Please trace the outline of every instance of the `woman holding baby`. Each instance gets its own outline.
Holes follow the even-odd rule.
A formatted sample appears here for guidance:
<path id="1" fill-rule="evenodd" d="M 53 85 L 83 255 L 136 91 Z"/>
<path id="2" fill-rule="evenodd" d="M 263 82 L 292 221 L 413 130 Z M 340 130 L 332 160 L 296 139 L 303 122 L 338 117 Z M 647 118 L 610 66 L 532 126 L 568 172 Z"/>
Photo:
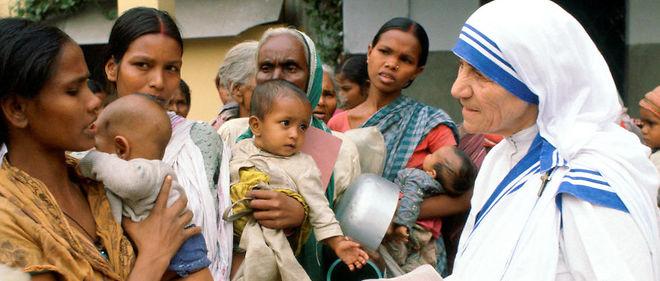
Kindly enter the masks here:
<path id="1" fill-rule="evenodd" d="M 214 275 L 222 274 L 222 261 L 218 254 L 214 193 L 217 182 L 221 142 L 210 126 L 191 122 L 174 115 L 170 115 L 174 133 L 164 159 L 176 169 L 179 180 L 186 190 L 190 212 L 186 208 L 186 199 L 181 199 L 169 208 L 165 207 L 170 184 L 166 181 L 150 216 L 141 223 L 124 222 L 124 229 L 134 243 L 135 250 L 123 234 L 121 226 L 113 221 L 102 185 L 81 178 L 75 169 L 76 161 L 66 157 L 64 151 L 89 150 L 94 144 L 94 122 L 102 103 L 86 87 L 88 72 L 81 50 L 69 37 L 57 29 L 18 19 L 4 19 L 1 26 L 3 41 L 12 44 L 3 44 L 1 77 L 4 82 L 0 95 L 3 113 L 3 140 L 11 151 L 6 157 L 1 170 L 0 200 L 5 201 L 0 208 L 2 218 L 0 262 L 29 272 L 34 280 L 71 280 L 94 279 L 123 280 L 160 280 L 171 258 L 185 239 L 201 231 L 206 236 Z M 110 37 L 106 73 L 115 96 L 122 96 L 139 92 L 152 95 L 166 105 L 179 84 L 183 45 L 177 25 L 165 12 L 146 8 L 137 8 L 128 11 L 116 21 Z M 201 227 L 184 228 L 194 216 L 193 222 Z"/>
<path id="2" fill-rule="evenodd" d="M 329 122 L 331 129 L 342 131 L 358 128 L 376 126 L 383 135 L 386 143 L 386 157 L 382 176 L 393 181 L 401 169 L 408 168 L 421 168 L 425 157 L 445 146 L 455 146 L 457 142 L 457 133 L 455 125 L 448 115 L 442 111 L 420 103 L 402 94 L 403 89 L 409 87 L 419 75 L 423 73 L 429 53 L 429 40 L 426 32 L 420 24 L 408 18 L 394 18 L 383 24 L 374 37 L 367 51 L 367 68 L 370 84 L 367 100 L 356 107 L 336 115 Z M 470 192 L 453 197 L 444 194 L 428 197 L 422 201 L 417 225 L 432 232 L 434 241 L 440 238 L 441 223 L 439 218 L 464 212 L 468 209 Z M 439 269 L 443 271 L 445 249 L 439 248 L 437 252 L 441 261 Z M 432 264 L 435 259 L 425 259 Z"/>
<path id="3" fill-rule="evenodd" d="M 81 48 L 60 30 L 26 20 L 9 18 L 0 20 L 2 47 L 0 58 L 0 76 L 3 82 L 0 88 L 0 104 L 2 111 L 2 140 L 10 150 L 3 161 L 0 173 L 0 263 L 19 268 L 31 275 L 32 280 L 160 280 L 172 256 L 185 239 L 199 232 L 199 228 L 183 228 L 193 215 L 185 209 L 186 199 L 181 199 L 169 208 L 164 207 L 170 185 L 166 181 L 152 214 L 141 223 L 126 223 L 123 228 L 113 220 L 102 184 L 83 179 L 76 170 L 76 161 L 66 156 L 64 151 L 78 151 L 90 149 L 94 143 L 94 122 L 102 102 L 86 87 L 88 73 Z M 123 231 L 133 240 L 132 246 Z"/>

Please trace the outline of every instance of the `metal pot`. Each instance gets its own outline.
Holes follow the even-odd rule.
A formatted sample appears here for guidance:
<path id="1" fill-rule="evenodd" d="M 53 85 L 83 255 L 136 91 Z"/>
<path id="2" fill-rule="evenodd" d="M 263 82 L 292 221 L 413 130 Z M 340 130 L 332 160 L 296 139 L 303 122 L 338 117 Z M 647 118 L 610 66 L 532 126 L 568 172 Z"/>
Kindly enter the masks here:
<path id="1" fill-rule="evenodd" d="M 337 218 L 345 235 L 357 241 L 364 247 L 372 251 L 376 251 L 382 240 L 393 218 L 398 201 L 400 189 L 397 185 L 375 174 L 363 174 L 358 177 L 346 190 L 336 205 L 335 212 Z"/>

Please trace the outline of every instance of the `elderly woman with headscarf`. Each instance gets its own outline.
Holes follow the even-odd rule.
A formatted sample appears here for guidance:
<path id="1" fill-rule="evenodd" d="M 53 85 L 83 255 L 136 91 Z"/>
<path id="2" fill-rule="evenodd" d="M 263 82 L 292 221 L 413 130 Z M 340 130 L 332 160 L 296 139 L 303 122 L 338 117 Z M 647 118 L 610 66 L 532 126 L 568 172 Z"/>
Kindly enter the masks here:
<path id="1" fill-rule="evenodd" d="M 316 51 L 314 42 L 304 33 L 291 28 L 271 28 L 262 35 L 257 48 L 256 62 L 257 66 L 256 84 L 275 79 L 282 79 L 293 83 L 305 92 L 313 108 L 317 106 L 321 96 L 323 76 L 322 63 Z M 250 203 L 250 208 L 254 210 L 253 216 L 261 225 L 269 228 L 290 230 L 295 229 L 302 225 L 307 216 L 301 202 L 275 191 L 261 190 L 254 190 L 250 192 L 253 198 Z M 317 262 L 316 254 L 320 252 L 312 235 L 300 254 L 300 261 L 312 280 L 323 280 L 320 266 Z M 332 208 L 332 200 L 334 196 L 334 177 L 331 177 L 326 190 L 326 195 Z M 313 116 L 311 125 L 324 131 L 331 132 L 323 121 Z M 240 254 L 234 254 L 233 272 L 243 259 Z M 240 136 L 238 140 L 253 137 L 246 125 L 244 134 Z"/>
<path id="2" fill-rule="evenodd" d="M 655 204 L 658 182 L 653 166 L 648 159 L 649 149 L 643 146 L 636 137 L 614 123 L 620 111 L 616 88 L 606 62 L 586 32 L 572 16 L 550 1 L 515 1 L 499 0 L 482 6 L 465 22 L 453 51 L 461 60 L 457 78 L 452 88 L 452 95 L 462 103 L 465 129 L 470 132 L 494 133 L 506 136 L 486 157 L 476 181 L 470 214 L 461 238 L 453 274 L 448 280 L 660 280 L 658 221 Z"/>

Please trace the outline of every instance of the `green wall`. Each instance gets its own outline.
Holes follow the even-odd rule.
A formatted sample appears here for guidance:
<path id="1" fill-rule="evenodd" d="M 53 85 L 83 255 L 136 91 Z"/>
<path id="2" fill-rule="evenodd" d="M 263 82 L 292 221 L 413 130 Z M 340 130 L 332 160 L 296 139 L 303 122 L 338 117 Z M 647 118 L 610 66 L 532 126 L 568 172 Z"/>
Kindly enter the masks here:
<path id="1" fill-rule="evenodd" d="M 639 117 L 639 109 L 638 102 L 645 94 L 660 85 L 660 43 L 646 43 L 644 44 L 637 44 L 628 46 L 626 73 L 626 98 L 625 103 L 628 108 L 628 113 L 632 116 Z"/>

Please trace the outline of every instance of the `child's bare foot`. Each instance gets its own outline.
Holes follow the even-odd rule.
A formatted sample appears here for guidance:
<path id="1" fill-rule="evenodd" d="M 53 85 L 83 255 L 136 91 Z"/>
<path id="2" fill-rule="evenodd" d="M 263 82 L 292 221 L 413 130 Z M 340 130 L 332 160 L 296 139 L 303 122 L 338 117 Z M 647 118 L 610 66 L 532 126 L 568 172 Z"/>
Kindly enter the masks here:
<path id="1" fill-rule="evenodd" d="M 407 226 L 397 225 L 393 230 L 392 232 L 393 240 L 403 243 L 407 243 L 409 240 L 408 241 L 409 235 Z"/>
<path id="2" fill-rule="evenodd" d="M 337 236 L 326 239 L 325 241 L 333 250 L 338 257 L 349 267 L 349 270 L 353 271 L 357 268 L 360 269 L 366 262 L 369 258 L 368 254 L 363 250 L 361 248 L 360 244 L 350 240 L 348 237 L 342 236 Z"/>
<path id="3" fill-rule="evenodd" d="M 391 241 L 393 241 L 403 243 L 407 243 L 409 237 L 408 228 L 404 226 L 392 223 L 391 223 L 388 228 L 385 235 L 386 240 Z"/>

